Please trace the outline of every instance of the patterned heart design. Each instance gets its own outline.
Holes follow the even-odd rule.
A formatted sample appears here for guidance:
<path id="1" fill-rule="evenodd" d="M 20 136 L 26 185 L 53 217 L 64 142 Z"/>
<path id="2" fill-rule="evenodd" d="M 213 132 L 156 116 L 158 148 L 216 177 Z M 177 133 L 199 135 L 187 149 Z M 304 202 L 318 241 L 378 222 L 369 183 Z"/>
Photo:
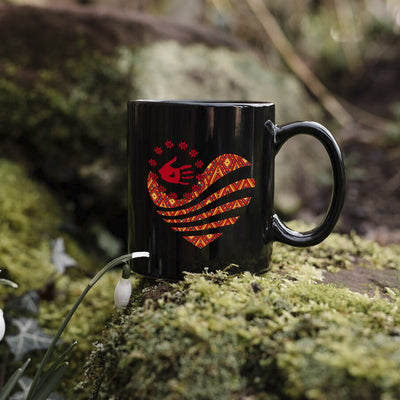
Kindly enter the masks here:
<path id="1" fill-rule="evenodd" d="M 188 149 L 185 142 L 180 142 L 178 146 L 181 152 L 185 151 L 190 158 L 186 163 L 179 162 L 176 157 L 167 157 L 168 161 L 159 164 L 155 157 L 150 159 L 149 163 L 152 168 L 148 175 L 147 184 L 150 196 L 157 209 L 157 213 L 170 225 L 172 230 L 182 233 L 182 237 L 193 245 L 201 249 L 208 245 L 223 234 L 223 230 L 235 224 L 239 218 L 239 211 L 248 205 L 252 198 L 248 196 L 237 198 L 236 193 L 242 190 L 255 188 L 255 180 L 251 178 L 239 179 L 221 188 L 219 184 L 213 192 L 211 187 L 223 177 L 227 176 L 236 170 L 244 167 L 251 166 L 250 162 L 240 156 L 233 154 L 223 154 L 217 157 L 200 173 L 196 173 L 203 165 L 202 161 L 197 159 L 198 153 L 196 149 Z M 154 150 L 155 154 L 159 156 L 166 150 L 174 148 L 174 143 L 170 141 L 165 141 L 165 149 L 157 146 Z M 167 187 L 176 191 L 168 193 Z M 180 189 L 180 199 L 176 193 Z M 211 189 L 206 194 L 202 195 L 207 189 Z M 187 190 L 190 186 L 191 190 Z"/>

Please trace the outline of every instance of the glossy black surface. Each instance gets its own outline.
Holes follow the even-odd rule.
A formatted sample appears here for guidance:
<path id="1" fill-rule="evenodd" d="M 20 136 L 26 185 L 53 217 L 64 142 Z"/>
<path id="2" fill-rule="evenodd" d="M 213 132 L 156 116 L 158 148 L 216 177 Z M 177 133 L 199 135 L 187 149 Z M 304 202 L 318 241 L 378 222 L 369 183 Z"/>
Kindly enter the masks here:
<path id="1" fill-rule="evenodd" d="M 339 147 L 331 134 L 325 127 L 318 123 L 310 121 L 304 121 L 302 122 L 296 122 L 279 127 L 275 127 L 270 123 L 266 122 L 266 128 L 275 131 L 275 151 L 277 152 L 287 140 L 296 135 L 301 134 L 311 135 L 320 141 L 326 149 L 331 162 L 333 174 L 333 185 L 331 201 L 324 219 L 317 227 L 308 232 L 302 233 L 297 232 L 290 229 L 284 225 L 275 213 L 273 219 L 274 240 L 300 247 L 312 246 L 318 244 L 327 237 L 334 227 L 339 217 L 344 202 L 345 192 L 345 173 L 343 159 Z"/>
<path id="2" fill-rule="evenodd" d="M 129 251 L 150 251 L 150 260 L 137 260 L 132 267 L 138 274 L 165 279 L 181 279 L 183 271 L 201 272 L 205 266 L 211 270 L 224 268 L 231 264 L 240 265 L 233 271 L 248 270 L 255 272 L 262 272 L 268 269 L 273 240 L 303 246 L 315 244 L 325 238 L 334 227 L 343 202 L 344 190 L 344 171 L 339 149 L 329 132 L 319 124 L 307 122 L 291 124 L 281 128 L 274 126 L 274 105 L 269 103 L 211 102 L 186 101 L 133 101 L 128 103 L 128 241 Z M 327 217 L 323 224 L 310 233 L 303 234 L 289 230 L 273 212 L 274 158 L 284 142 L 297 133 L 307 133 L 314 136 L 323 143 L 331 158 L 334 171 L 334 195 Z M 170 225 L 156 212 L 160 210 L 151 199 L 148 187 L 148 173 L 157 175 L 157 181 L 168 195 L 181 199 L 197 181 L 194 172 L 203 172 L 206 166 L 224 154 L 233 154 L 245 159 L 251 164 L 225 175 L 196 199 L 199 203 L 217 190 L 241 179 L 254 179 L 255 187 L 237 191 L 225 198 L 230 200 L 252 197 L 248 206 L 232 210 L 223 215 L 239 217 L 233 225 L 216 229 L 208 228 L 199 233 L 222 233 L 222 235 L 203 248 L 197 247 L 184 238 L 185 234 L 172 230 Z M 179 180 L 175 173 L 170 175 L 163 173 L 171 166 L 179 170 Z M 206 221 L 210 223 L 218 220 L 219 216 L 210 216 Z M 201 210 L 187 215 L 195 215 L 208 210 L 207 206 Z M 223 201 L 219 199 L 214 205 L 221 205 Z M 189 226 L 193 223 L 186 223 L 178 226 Z"/>

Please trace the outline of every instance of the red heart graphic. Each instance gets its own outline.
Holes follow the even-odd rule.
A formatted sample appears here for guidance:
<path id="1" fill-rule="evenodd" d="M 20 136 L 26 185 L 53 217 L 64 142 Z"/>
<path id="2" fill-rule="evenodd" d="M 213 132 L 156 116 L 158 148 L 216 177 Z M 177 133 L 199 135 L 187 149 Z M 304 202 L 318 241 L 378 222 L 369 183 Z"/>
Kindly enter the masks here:
<path id="1" fill-rule="evenodd" d="M 198 248 L 203 248 L 222 235 L 222 228 L 235 224 L 239 216 L 224 217 L 225 213 L 245 207 L 250 203 L 252 197 L 244 197 L 230 201 L 229 200 L 210 209 L 209 205 L 218 200 L 235 192 L 245 189 L 251 189 L 255 187 L 255 180 L 251 178 L 241 179 L 215 191 L 200 201 L 199 196 L 221 178 L 240 168 L 252 165 L 246 159 L 234 154 L 222 154 L 216 158 L 206 167 L 202 173 L 196 175 L 197 181 L 192 187 L 192 191 L 184 193 L 182 198 L 178 199 L 175 193 L 167 194 L 165 187 L 157 182 L 159 175 L 151 171 L 148 175 L 147 184 L 150 196 L 153 202 L 157 207 L 157 211 L 166 223 L 170 224 L 173 230 L 184 234 L 183 238 Z M 186 187 L 195 175 L 191 165 L 187 164 L 181 166 L 175 165 L 178 158 L 174 157 L 162 166 L 158 171 L 162 180 L 169 183 L 178 184 Z M 192 148 L 189 152 L 190 157 L 196 158 L 198 153 Z M 194 163 L 197 169 L 203 166 L 202 161 L 198 160 Z M 155 159 L 149 159 L 150 166 L 156 167 L 157 163 Z M 168 149 L 173 148 L 173 143 L 168 140 L 165 144 Z M 159 147 L 155 147 L 156 154 L 160 154 L 164 151 Z M 184 151 L 186 143 L 182 142 L 178 146 Z M 209 217 L 216 217 L 220 219 L 210 221 Z M 207 211 L 203 210 L 207 205 Z"/>

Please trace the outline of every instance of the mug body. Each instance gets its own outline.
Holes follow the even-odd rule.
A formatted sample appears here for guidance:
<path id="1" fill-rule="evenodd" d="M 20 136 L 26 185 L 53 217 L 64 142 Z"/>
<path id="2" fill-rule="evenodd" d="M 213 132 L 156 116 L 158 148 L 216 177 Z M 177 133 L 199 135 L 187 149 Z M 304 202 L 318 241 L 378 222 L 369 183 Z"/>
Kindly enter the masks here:
<path id="1" fill-rule="evenodd" d="M 184 271 L 200 272 L 206 267 L 211 271 L 235 264 L 235 271 L 245 270 L 260 273 L 268 269 L 272 246 L 272 227 L 274 184 L 274 137 L 264 126 L 266 120 L 274 121 L 274 103 L 175 101 L 139 101 L 128 102 L 128 251 L 150 251 L 150 258 L 135 261 L 134 271 L 145 276 L 174 280 L 182 278 Z"/>

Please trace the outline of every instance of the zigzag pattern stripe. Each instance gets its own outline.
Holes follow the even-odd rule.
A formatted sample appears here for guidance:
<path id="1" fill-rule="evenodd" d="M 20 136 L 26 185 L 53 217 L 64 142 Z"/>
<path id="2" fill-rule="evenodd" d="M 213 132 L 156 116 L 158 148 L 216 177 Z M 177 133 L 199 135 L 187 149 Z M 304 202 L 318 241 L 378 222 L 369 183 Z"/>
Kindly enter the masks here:
<path id="1" fill-rule="evenodd" d="M 174 231 L 183 232 L 201 231 L 201 230 L 218 228 L 230 225 L 232 225 L 236 222 L 239 217 L 233 217 L 231 218 L 223 219 L 221 220 L 205 224 L 186 227 L 171 227 Z"/>
<path id="2" fill-rule="evenodd" d="M 186 223 L 195 222 L 204 219 L 236 209 L 246 206 L 250 203 L 252 197 L 246 197 L 230 202 L 221 205 L 208 211 L 201 214 L 195 216 L 182 219 L 168 219 L 164 218 L 164 221 L 168 223 Z"/>
<path id="3" fill-rule="evenodd" d="M 209 187 L 218 180 L 227 174 L 239 168 L 252 165 L 246 159 L 234 154 L 223 154 L 215 159 L 207 166 L 202 175 L 202 177 L 198 184 L 200 188 L 199 190 L 191 192 L 189 198 L 175 199 L 171 198 L 165 193 L 160 190 L 156 179 L 154 179 L 153 174 L 150 172 L 147 179 L 147 185 L 152 201 L 158 206 L 164 208 L 173 208 L 182 206 L 187 204 L 196 198 Z"/>
<path id="4" fill-rule="evenodd" d="M 248 178 L 237 181 L 215 192 L 204 200 L 197 204 L 188 208 L 174 211 L 164 211 L 158 210 L 157 212 L 161 215 L 171 217 L 175 217 L 185 215 L 197 211 L 207 205 L 223 197 L 239 190 L 251 188 L 255 188 L 255 180 L 252 178 Z"/>
<path id="5" fill-rule="evenodd" d="M 182 237 L 193 245 L 201 249 L 203 248 L 222 235 L 222 233 L 217 233 L 215 234 L 211 234 L 196 236 L 184 236 Z"/>

